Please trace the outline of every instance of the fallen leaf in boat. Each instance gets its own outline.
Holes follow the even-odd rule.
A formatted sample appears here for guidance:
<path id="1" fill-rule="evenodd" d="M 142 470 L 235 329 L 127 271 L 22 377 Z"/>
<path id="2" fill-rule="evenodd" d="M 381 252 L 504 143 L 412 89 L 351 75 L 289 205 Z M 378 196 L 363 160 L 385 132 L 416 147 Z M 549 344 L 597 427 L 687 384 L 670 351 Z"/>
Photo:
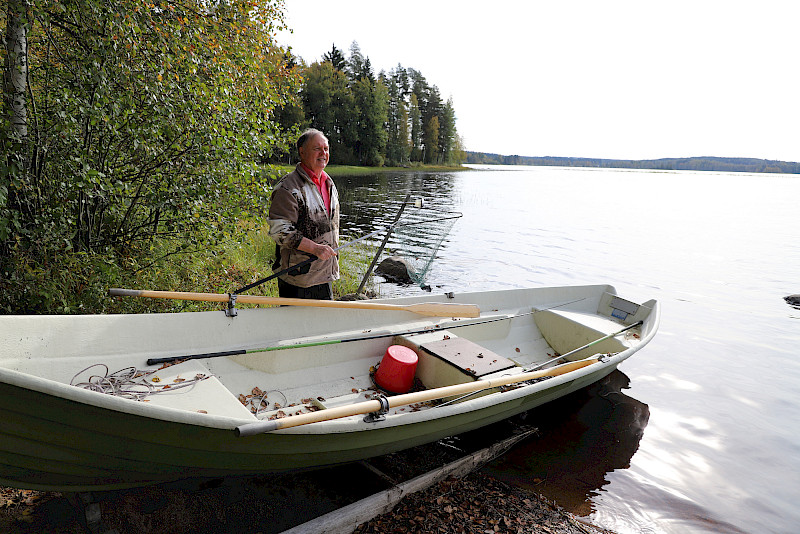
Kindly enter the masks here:
<path id="1" fill-rule="evenodd" d="M 240 402 L 244 405 L 248 404 L 247 403 L 247 397 L 243 394 L 239 394 L 238 398 Z"/>
<path id="2" fill-rule="evenodd" d="M 358 389 L 354 388 L 352 388 L 351 391 L 353 393 L 357 393 L 359 392 Z"/>
<path id="3" fill-rule="evenodd" d="M 276 418 L 285 418 L 287 415 L 281 410 L 280 410 L 275 414 Z"/>
<path id="4" fill-rule="evenodd" d="M 319 396 L 318 395 L 317 400 L 321 401 L 319 402 L 323 402 L 327 399 L 323 398 L 325 397 Z"/>
<path id="5" fill-rule="evenodd" d="M 154 377 L 152 377 L 151 380 L 153 382 L 160 382 L 160 378 L 156 376 Z"/>
<path id="6" fill-rule="evenodd" d="M 310 398 L 304 398 L 303 400 L 302 398 L 302 403 L 307 404 L 311 403 L 312 401 L 312 399 Z"/>
<path id="7" fill-rule="evenodd" d="M 263 391 L 259 388 L 258 387 L 254 387 L 252 390 L 252 394 L 255 396 L 262 396 L 264 395 Z"/>
<path id="8" fill-rule="evenodd" d="M 205 410 L 197 410 L 198 413 L 206 414 L 209 413 Z"/>
<path id="9" fill-rule="evenodd" d="M 519 353 L 520 352 L 521 352 L 520 348 L 515 348 L 515 351 Z"/>
<path id="10" fill-rule="evenodd" d="M 176 377 L 173 381 L 173 383 L 177 383 L 184 382 L 186 379 L 178 377 Z"/>
<path id="11" fill-rule="evenodd" d="M 443 340 L 449 340 L 450 338 L 450 336 L 448 335 L 444 335 L 443 338 Z"/>
<path id="12" fill-rule="evenodd" d="M 275 409 L 279 409 L 283 407 L 282 405 L 276 402 L 274 405 Z"/>
<path id="13" fill-rule="evenodd" d="M 163 389 L 167 389 L 171 388 L 171 386 L 167 384 L 168 385 L 165 385 L 161 388 Z"/>

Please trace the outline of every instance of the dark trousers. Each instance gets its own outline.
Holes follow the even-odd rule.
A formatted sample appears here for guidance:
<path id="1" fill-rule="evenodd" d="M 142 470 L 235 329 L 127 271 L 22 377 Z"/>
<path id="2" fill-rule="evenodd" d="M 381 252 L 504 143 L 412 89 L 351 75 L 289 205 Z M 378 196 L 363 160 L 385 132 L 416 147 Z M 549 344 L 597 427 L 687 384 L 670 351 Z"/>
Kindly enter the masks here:
<path id="1" fill-rule="evenodd" d="M 304 288 L 290 284 L 278 278 L 279 297 L 284 298 L 298 298 L 305 299 L 328 300 L 333 300 L 332 283 L 330 282 Z"/>

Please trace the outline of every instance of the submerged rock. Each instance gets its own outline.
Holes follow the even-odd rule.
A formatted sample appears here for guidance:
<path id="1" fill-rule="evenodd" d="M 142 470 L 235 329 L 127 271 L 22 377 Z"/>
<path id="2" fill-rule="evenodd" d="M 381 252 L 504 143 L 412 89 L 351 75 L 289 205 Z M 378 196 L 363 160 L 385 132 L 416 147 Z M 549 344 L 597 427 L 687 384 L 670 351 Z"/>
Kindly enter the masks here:
<path id="1" fill-rule="evenodd" d="M 412 276 L 414 269 L 405 259 L 396 256 L 384 259 L 376 268 L 374 272 L 391 282 L 403 284 L 410 284 L 414 283 Z"/>

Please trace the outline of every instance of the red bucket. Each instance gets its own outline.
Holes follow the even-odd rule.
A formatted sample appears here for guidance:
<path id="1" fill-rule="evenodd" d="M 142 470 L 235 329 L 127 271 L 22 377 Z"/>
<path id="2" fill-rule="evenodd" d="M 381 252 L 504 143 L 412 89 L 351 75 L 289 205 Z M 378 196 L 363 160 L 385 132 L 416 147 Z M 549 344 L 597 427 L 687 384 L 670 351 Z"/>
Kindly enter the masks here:
<path id="1" fill-rule="evenodd" d="M 375 374 L 375 382 L 381 388 L 390 392 L 397 393 L 406 393 L 412 388 L 418 359 L 416 352 L 412 349 L 401 345 L 392 345 L 387 349 Z"/>

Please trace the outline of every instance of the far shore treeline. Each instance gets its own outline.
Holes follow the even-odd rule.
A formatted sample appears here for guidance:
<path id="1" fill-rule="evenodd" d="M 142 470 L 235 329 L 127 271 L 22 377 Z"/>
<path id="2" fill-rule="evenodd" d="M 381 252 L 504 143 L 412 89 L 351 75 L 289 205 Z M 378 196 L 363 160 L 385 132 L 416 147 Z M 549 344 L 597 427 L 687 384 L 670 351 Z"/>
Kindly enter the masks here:
<path id="1" fill-rule="evenodd" d="M 504 155 L 466 151 L 464 162 L 470 164 L 518 165 L 545 166 L 580 167 L 661 170 L 679 170 L 725 172 L 774 173 L 800 174 L 800 163 L 752 158 L 698 157 L 640 160 L 631 160 L 566 157 L 533 157 L 514 155 Z"/>

